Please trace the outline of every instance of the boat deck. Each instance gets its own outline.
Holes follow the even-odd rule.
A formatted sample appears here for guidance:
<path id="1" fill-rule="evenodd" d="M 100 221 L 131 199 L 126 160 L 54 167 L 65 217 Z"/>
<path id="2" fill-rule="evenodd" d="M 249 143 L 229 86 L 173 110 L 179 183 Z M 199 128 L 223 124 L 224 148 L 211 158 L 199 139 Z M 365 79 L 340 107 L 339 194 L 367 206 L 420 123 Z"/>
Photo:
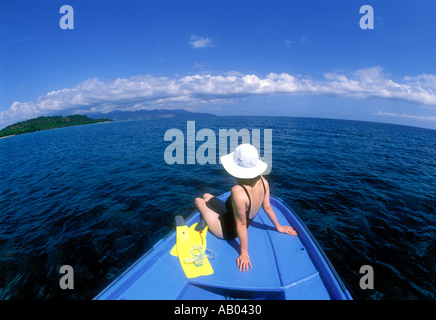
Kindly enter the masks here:
<path id="1" fill-rule="evenodd" d="M 237 299 L 309 299 L 313 300 L 326 299 L 350 299 L 351 297 L 340 281 L 331 265 L 308 231 L 295 214 L 277 198 L 271 196 L 271 204 L 281 224 L 291 224 L 298 233 L 298 237 L 277 232 L 265 212 L 261 209 L 248 228 L 249 249 L 250 259 L 253 267 L 246 272 L 240 272 L 236 265 L 236 260 L 239 255 L 239 244 L 238 239 L 230 241 L 220 240 L 208 232 L 207 239 L 207 247 L 216 253 L 216 258 L 210 261 L 214 271 L 213 275 L 201 276 L 191 279 L 186 278 L 177 257 L 170 255 L 170 250 L 175 244 L 175 231 L 159 242 L 99 295 L 96 299 L 122 300 L 155 299 L 163 300 Z M 199 220 L 198 212 L 185 221 L 189 226 Z M 219 197 L 224 200 L 230 195 L 227 193 Z"/>

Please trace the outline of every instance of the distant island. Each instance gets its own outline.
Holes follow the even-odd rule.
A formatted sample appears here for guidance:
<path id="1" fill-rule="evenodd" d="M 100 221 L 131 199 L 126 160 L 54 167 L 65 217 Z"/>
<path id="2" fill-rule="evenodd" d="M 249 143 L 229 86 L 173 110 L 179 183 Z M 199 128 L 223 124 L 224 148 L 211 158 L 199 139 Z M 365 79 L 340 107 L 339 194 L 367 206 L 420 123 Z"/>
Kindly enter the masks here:
<path id="1" fill-rule="evenodd" d="M 44 130 L 65 127 L 105 122 L 112 121 L 112 120 L 108 118 L 96 119 L 92 119 L 84 115 L 71 115 L 67 116 L 43 116 L 16 123 L 8 126 L 1 130 L 0 131 L 0 138 L 3 137 L 27 133 Z"/>
<path id="2" fill-rule="evenodd" d="M 151 110 L 125 111 L 115 110 L 108 113 L 87 113 L 86 115 L 91 118 L 97 118 L 104 117 L 109 118 L 113 120 L 119 121 L 124 120 L 143 120 L 147 119 L 170 118 L 191 118 L 216 117 L 218 116 L 208 113 L 197 113 L 191 112 L 181 109 L 172 110 L 162 109 L 155 109 Z"/>
<path id="3" fill-rule="evenodd" d="M 108 113 L 88 113 L 84 115 L 54 116 L 43 116 L 16 123 L 8 126 L 1 130 L 0 131 L 0 138 L 15 135 L 32 132 L 50 129 L 73 126 L 98 123 L 111 121 L 134 120 L 156 119 L 163 118 L 190 118 L 217 117 L 216 115 L 205 113 L 195 113 L 180 109 L 175 110 L 157 109 L 152 110 L 125 111 L 115 110 Z"/>

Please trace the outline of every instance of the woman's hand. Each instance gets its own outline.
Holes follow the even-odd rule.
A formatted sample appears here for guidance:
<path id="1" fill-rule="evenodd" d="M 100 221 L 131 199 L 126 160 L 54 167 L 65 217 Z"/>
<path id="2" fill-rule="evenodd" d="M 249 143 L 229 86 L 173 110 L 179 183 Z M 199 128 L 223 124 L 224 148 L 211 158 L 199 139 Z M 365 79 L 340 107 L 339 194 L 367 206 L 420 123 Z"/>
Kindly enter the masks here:
<path id="1" fill-rule="evenodd" d="M 251 262 L 248 254 L 241 254 L 237 259 L 237 266 L 239 267 L 239 271 L 248 271 L 248 266 L 250 266 L 252 268 Z"/>
<path id="2" fill-rule="evenodd" d="M 293 236 L 297 235 L 297 233 L 292 227 L 288 226 L 279 226 L 278 228 L 277 226 L 277 231 L 281 232 L 282 233 L 286 233 L 290 235 L 295 235 Z"/>

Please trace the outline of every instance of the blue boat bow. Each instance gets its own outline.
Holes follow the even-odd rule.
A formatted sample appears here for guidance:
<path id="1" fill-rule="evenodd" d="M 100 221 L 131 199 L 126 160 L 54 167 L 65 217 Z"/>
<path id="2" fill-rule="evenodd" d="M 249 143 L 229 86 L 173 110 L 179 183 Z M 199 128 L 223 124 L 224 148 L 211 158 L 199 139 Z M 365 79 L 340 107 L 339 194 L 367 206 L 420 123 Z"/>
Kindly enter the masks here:
<path id="1" fill-rule="evenodd" d="M 216 253 L 216 258 L 210 261 L 214 270 L 214 274 L 190 279 L 186 278 L 177 258 L 169 254 L 175 243 L 175 231 L 162 239 L 98 295 L 95 300 L 151 300 L 155 299 L 162 300 L 238 299 L 313 300 L 352 300 L 351 296 L 320 246 L 300 218 L 278 197 L 271 196 L 271 204 L 281 224 L 290 224 L 298 233 L 298 237 L 277 232 L 265 212 L 261 209 L 248 229 L 250 259 L 254 267 L 243 273 L 236 266 L 236 260 L 239 255 L 239 244 L 238 239 L 230 241 L 220 240 L 208 232 L 207 247 Z M 186 221 L 189 226 L 199 221 L 199 213 L 195 212 Z M 230 191 L 218 197 L 225 201 Z"/>

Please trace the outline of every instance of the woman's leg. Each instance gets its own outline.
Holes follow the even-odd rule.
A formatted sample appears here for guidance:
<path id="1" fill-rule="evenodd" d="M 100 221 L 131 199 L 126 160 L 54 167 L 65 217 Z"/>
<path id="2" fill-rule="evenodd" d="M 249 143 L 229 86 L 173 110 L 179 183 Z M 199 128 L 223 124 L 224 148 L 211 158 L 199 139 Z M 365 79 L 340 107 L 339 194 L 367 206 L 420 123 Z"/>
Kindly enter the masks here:
<path id="1" fill-rule="evenodd" d="M 207 206 L 206 202 L 214 196 L 207 193 L 203 195 L 203 198 L 195 198 L 195 204 L 200 213 L 202 217 L 205 221 L 207 225 L 210 232 L 217 237 L 223 239 L 223 235 L 221 225 L 219 218 L 219 214 Z"/>

